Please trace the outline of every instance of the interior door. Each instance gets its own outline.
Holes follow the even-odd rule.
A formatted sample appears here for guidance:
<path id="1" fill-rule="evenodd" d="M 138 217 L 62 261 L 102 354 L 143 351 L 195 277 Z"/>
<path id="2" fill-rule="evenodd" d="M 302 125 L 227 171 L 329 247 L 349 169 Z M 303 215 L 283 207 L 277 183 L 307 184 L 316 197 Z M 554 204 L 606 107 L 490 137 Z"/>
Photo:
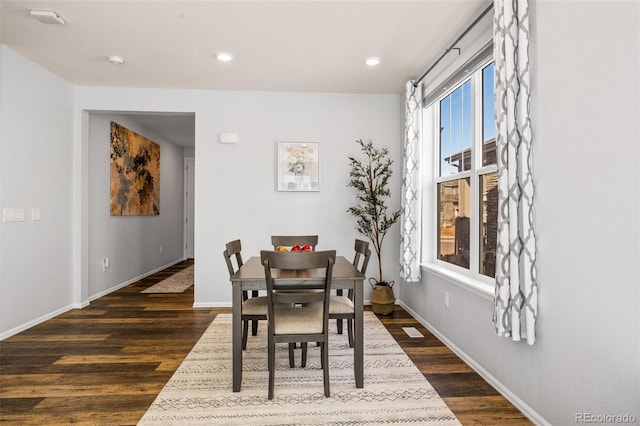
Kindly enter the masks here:
<path id="1" fill-rule="evenodd" d="M 185 161 L 185 257 L 192 260 L 194 257 L 194 198 L 195 190 L 194 192 L 195 158 L 187 158 Z"/>

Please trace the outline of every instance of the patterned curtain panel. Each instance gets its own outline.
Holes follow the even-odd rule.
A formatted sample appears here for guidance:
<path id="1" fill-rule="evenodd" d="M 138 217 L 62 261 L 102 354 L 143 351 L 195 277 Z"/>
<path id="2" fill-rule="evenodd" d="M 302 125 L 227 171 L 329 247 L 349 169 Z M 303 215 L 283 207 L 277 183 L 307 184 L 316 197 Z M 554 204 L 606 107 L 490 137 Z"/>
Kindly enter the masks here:
<path id="1" fill-rule="evenodd" d="M 420 124 L 422 90 L 420 85 L 415 86 L 413 80 L 406 83 L 406 103 L 405 107 L 406 115 L 405 141 L 403 159 L 402 213 L 401 224 L 401 278 L 406 282 L 419 282 L 421 277 L 420 264 L 420 228 L 421 184 L 419 176 L 419 158 Z"/>
<path id="2" fill-rule="evenodd" d="M 531 346 L 535 341 L 535 326 L 537 315 L 536 247 L 534 231 L 534 189 L 532 171 L 532 139 L 530 111 L 529 14 L 528 0 L 494 0 L 494 29 L 495 95 L 497 130 L 499 209 L 495 304 L 493 320 L 498 335 L 517 341 L 524 337 Z"/>

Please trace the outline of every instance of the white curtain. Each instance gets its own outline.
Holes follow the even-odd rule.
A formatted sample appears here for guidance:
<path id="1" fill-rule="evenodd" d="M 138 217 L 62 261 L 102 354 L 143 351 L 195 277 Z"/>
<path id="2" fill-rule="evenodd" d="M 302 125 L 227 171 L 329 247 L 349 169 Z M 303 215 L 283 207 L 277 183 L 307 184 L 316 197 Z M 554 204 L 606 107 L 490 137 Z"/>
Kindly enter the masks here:
<path id="1" fill-rule="evenodd" d="M 420 264 L 420 229 L 421 185 L 419 174 L 419 155 L 421 104 L 422 93 L 421 85 L 415 85 L 415 81 L 409 81 L 406 85 L 405 124 L 405 135 L 403 159 L 403 181 L 401 199 L 402 206 L 401 227 L 401 278 L 406 282 L 419 282 L 421 277 Z"/>
<path id="2" fill-rule="evenodd" d="M 530 68 L 528 47 L 529 43 L 529 9 L 528 0 L 494 0 L 494 32 L 495 90 L 497 131 L 499 208 L 495 303 L 493 321 L 498 335 L 518 341 L 524 338 L 531 346 L 535 341 L 535 326 L 537 315 L 536 243 L 534 229 L 534 189 L 532 171 L 532 136 L 530 114 Z"/>

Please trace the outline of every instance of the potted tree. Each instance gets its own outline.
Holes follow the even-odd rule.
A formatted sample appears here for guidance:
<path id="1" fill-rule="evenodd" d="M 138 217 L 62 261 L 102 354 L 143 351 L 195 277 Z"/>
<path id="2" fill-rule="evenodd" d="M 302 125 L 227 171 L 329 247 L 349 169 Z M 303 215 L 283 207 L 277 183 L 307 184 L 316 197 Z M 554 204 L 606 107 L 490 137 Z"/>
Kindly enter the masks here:
<path id="1" fill-rule="evenodd" d="M 382 270 L 382 246 L 386 233 L 399 218 L 400 210 L 388 214 L 387 200 L 390 196 L 389 180 L 393 172 L 391 168 L 393 161 L 388 158 L 388 149 L 384 148 L 380 150 L 374 147 L 372 142 L 365 143 L 361 140 L 356 140 L 366 157 L 364 161 L 349 156 L 351 169 L 348 187 L 354 187 L 357 191 L 357 205 L 348 208 L 348 212 L 356 218 L 356 230 L 370 239 L 373 245 L 378 261 L 378 279 L 371 277 L 369 281 L 372 287 L 371 302 L 374 313 L 386 315 L 393 311 L 395 299 L 392 289 L 394 282 L 384 281 Z"/>

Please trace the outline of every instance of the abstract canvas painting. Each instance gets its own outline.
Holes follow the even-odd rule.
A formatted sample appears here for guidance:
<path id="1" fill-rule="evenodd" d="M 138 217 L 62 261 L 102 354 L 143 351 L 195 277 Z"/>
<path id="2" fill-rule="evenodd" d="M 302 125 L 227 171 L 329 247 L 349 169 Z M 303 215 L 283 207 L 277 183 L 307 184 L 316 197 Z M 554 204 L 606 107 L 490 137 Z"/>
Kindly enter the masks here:
<path id="1" fill-rule="evenodd" d="M 148 139 L 116 123 L 111 121 L 111 167 L 110 178 L 111 186 L 110 193 L 111 197 L 110 210 L 112 216 L 159 215 L 160 175 L 160 146 Z"/>

